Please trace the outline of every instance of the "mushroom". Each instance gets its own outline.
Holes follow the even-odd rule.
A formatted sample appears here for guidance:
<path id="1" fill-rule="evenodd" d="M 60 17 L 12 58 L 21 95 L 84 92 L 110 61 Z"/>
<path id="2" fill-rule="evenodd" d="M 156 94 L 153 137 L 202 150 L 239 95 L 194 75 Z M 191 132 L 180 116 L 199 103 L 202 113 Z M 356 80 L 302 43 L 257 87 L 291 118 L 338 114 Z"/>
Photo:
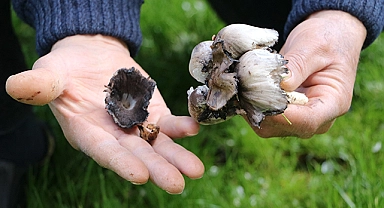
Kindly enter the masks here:
<path id="1" fill-rule="evenodd" d="M 138 126 L 140 131 L 140 136 L 147 141 L 151 141 L 157 136 L 159 129 L 152 126 L 155 124 L 150 124 L 144 127 L 143 124 L 146 120 L 149 114 L 147 110 L 152 95 L 156 86 L 156 82 L 148 77 L 146 78 L 136 69 L 133 67 L 129 69 L 124 68 L 120 69 L 115 72 L 105 90 L 106 94 L 105 102 L 107 111 L 112 117 L 115 123 L 119 125 L 122 128 L 131 128 L 134 126 Z"/>
<path id="2" fill-rule="evenodd" d="M 224 45 L 219 44 L 215 47 L 213 42 L 212 49 L 212 53 L 213 57 L 212 59 L 213 63 L 213 67 L 207 77 L 207 85 L 210 89 L 207 96 L 207 103 L 210 108 L 214 110 L 217 110 L 225 106 L 227 101 L 231 99 L 237 92 L 237 79 L 236 74 L 232 65 L 235 60 L 226 54 L 222 47 Z"/>
<path id="3" fill-rule="evenodd" d="M 206 84 L 195 89 L 191 88 L 188 92 L 188 108 L 191 116 L 197 120 L 200 124 L 213 124 L 224 121 L 236 115 L 246 115 L 252 126 L 259 127 L 265 116 L 281 114 L 287 107 L 288 103 L 295 104 L 304 104 L 308 102 L 308 98 L 304 94 L 296 92 L 285 92 L 280 86 L 283 77 L 287 75 L 287 69 L 285 66 L 288 62 L 283 56 L 273 51 L 270 47 L 274 45 L 278 39 L 278 34 L 276 30 L 255 27 L 243 24 L 234 24 L 225 27 L 219 31 L 217 35 L 213 37 L 213 41 L 205 41 L 197 45 L 192 52 L 189 68 L 192 76 L 198 81 Z M 210 49 L 206 46 L 211 43 Z"/>
<path id="4" fill-rule="evenodd" d="M 221 29 L 215 37 L 214 35 L 212 46 L 211 44 L 212 52 L 212 57 L 213 67 L 208 76 L 208 82 L 207 84 L 210 89 L 208 94 L 207 103 L 213 110 L 217 110 L 225 106 L 226 102 L 232 98 L 236 94 L 238 89 L 237 84 L 238 82 L 236 74 L 234 71 L 233 65 L 238 62 L 238 58 L 248 51 L 261 48 L 267 48 L 275 44 L 278 39 L 278 34 L 275 30 L 259 28 L 244 24 L 232 24 Z"/>
<path id="5" fill-rule="evenodd" d="M 196 45 L 192 51 L 190 60 L 189 65 L 189 71 L 192 77 L 193 77 L 198 81 L 204 84 L 206 80 L 208 75 L 212 69 L 212 51 L 211 46 L 213 42 L 214 41 L 204 41 Z"/>
<path id="6" fill-rule="evenodd" d="M 272 47 L 276 43 L 278 39 L 278 32 L 272 29 L 262 28 L 252 26 L 244 24 L 231 24 L 221 29 L 215 37 L 214 35 L 214 42 L 212 47 L 216 48 L 219 44 L 224 52 L 233 59 L 237 59 L 241 56 L 246 52 L 255 49 Z"/>
<path id="7" fill-rule="evenodd" d="M 282 80 L 282 75 L 287 73 L 287 69 L 285 65 L 287 62 L 282 55 L 276 53 L 272 53 L 268 50 L 260 49 L 256 49 L 247 52 L 241 56 L 239 62 L 236 66 L 236 70 L 239 81 L 239 99 L 241 105 L 247 113 L 248 120 L 255 126 L 259 126 L 265 115 L 274 115 L 282 113 L 287 108 L 288 100 L 285 91 L 281 89 L 280 84 Z"/>
<path id="8" fill-rule="evenodd" d="M 286 96 L 287 96 L 288 103 L 292 104 L 296 104 L 305 105 L 309 100 L 304 93 L 296 92 L 297 91 L 294 91 L 290 92 L 286 92 Z"/>
<path id="9" fill-rule="evenodd" d="M 224 107 L 218 110 L 212 110 L 207 104 L 207 97 L 209 88 L 205 85 L 201 85 L 203 86 L 198 86 L 195 90 L 192 86 L 187 92 L 188 96 L 188 110 L 191 116 L 197 120 L 200 124 L 207 125 L 215 124 L 223 122 L 231 118 L 236 115 L 241 114 L 246 114 L 242 110 L 238 101 L 235 97 L 228 101 Z"/>

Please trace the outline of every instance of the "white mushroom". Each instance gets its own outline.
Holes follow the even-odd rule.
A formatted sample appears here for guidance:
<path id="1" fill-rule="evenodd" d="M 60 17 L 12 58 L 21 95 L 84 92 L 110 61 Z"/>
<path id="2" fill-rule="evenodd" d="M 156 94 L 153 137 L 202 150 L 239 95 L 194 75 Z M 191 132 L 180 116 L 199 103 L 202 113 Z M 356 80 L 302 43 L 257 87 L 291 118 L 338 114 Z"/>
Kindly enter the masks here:
<path id="1" fill-rule="evenodd" d="M 210 89 L 207 99 L 207 104 L 214 110 L 218 110 L 224 106 L 228 100 L 229 100 L 238 92 L 237 87 L 237 80 L 236 73 L 234 73 L 233 66 L 238 60 L 238 58 L 248 51 L 261 48 L 266 49 L 274 44 L 278 39 L 278 33 L 274 30 L 255 27 L 243 24 L 232 24 L 221 29 L 215 37 L 214 35 L 214 41 L 211 47 L 212 49 L 212 55 L 213 67 L 207 79 L 208 83 L 207 84 Z"/>
<path id="2" fill-rule="evenodd" d="M 207 77 L 212 68 L 212 51 L 211 46 L 213 42 L 214 41 L 204 41 L 195 46 L 193 50 L 192 51 L 190 60 L 189 65 L 189 71 L 192 77 L 193 77 L 198 81 L 202 83 L 205 83 Z"/>
<path id="3" fill-rule="evenodd" d="M 283 77 L 287 75 L 286 60 L 280 55 L 270 49 L 278 39 L 278 34 L 276 30 L 260 28 L 242 24 L 233 24 L 222 29 L 213 39 L 213 41 L 206 41 L 197 45 L 192 52 L 189 68 L 191 75 L 200 82 L 206 84 L 195 89 L 191 88 L 188 92 L 188 108 L 191 116 L 196 119 L 199 123 L 206 124 L 214 124 L 225 120 L 235 115 L 242 114 L 246 114 L 250 123 L 254 126 L 260 127 L 260 124 L 266 116 L 280 114 L 287 108 L 288 103 L 295 104 L 304 104 L 308 102 L 308 98 L 304 94 L 296 92 L 285 92 L 280 86 Z"/>
<path id="4" fill-rule="evenodd" d="M 288 102 L 285 92 L 281 89 L 280 84 L 282 80 L 282 75 L 286 73 L 287 70 L 285 66 L 286 61 L 280 54 L 272 53 L 270 51 L 262 49 L 256 49 L 248 52 L 241 56 L 239 62 L 236 66 L 236 70 L 239 81 L 239 98 L 241 106 L 247 113 L 248 120 L 255 126 L 259 126 L 260 122 L 263 120 L 265 115 L 273 115 L 281 113 L 286 109 Z"/>
<path id="5" fill-rule="evenodd" d="M 232 57 L 230 58 L 236 59 L 246 52 L 255 49 L 263 48 L 267 48 L 273 46 L 277 42 L 278 38 L 278 32 L 272 29 L 261 28 L 248 25 L 244 24 L 232 24 L 227 26 L 220 30 L 216 36 L 215 35 L 213 46 L 217 47 L 216 45 L 222 44 L 222 48 Z"/>
<path id="6" fill-rule="evenodd" d="M 286 92 L 288 103 L 293 104 L 305 105 L 309 100 L 304 93 L 297 92 L 293 91 L 294 92 Z"/>

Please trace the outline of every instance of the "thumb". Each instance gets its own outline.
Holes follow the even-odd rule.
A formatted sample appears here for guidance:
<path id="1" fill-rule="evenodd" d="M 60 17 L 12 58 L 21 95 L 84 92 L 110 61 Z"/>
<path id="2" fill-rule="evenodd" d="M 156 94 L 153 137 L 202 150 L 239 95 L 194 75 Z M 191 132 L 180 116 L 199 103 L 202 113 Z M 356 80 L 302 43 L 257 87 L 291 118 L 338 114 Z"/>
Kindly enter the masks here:
<path id="1" fill-rule="evenodd" d="M 331 35 L 324 29 L 328 24 L 328 22 L 324 22 L 317 19 L 312 19 L 310 20 L 306 20 L 295 27 L 288 36 L 280 52 L 288 62 L 286 65 L 290 72 L 289 76 L 285 78 L 281 84 L 282 88 L 288 91 L 295 91 L 299 86 L 308 87 L 304 85 L 306 84 L 314 83 L 314 80 L 311 80 L 311 75 L 325 68 L 331 64 L 333 58 L 331 52 L 337 50 L 332 48 L 335 44 L 332 45 L 330 40 L 326 39 Z M 324 25 L 324 28 L 319 26 Z M 309 82 L 305 83 L 306 79 Z"/>
<path id="2" fill-rule="evenodd" d="M 160 127 L 161 131 L 170 137 L 175 139 L 176 138 L 182 138 L 188 136 L 193 136 L 197 134 L 199 130 L 199 125 L 193 118 L 186 116 L 179 116 L 170 115 L 166 116 L 163 116 L 159 119 L 158 124 Z"/>
<path id="3" fill-rule="evenodd" d="M 287 75 L 281 83 L 281 86 L 284 90 L 289 91 L 294 91 L 301 86 L 304 87 L 309 87 L 305 85 L 305 81 L 310 79 L 312 74 L 324 68 L 329 64 L 327 59 L 320 55 L 316 55 L 316 49 L 301 50 L 297 50 L 297 48 L 292 48 L 284 54 L 284 57 L 288 62 L 286 65 L 289 71 L 288 77 Z M 284 46 L 282 52 L 284 53 Z M 308 82 L 311 83 L 313 82 Z"/>
<path id="4" fill-rule="evenodd" d="M 59 75 L 47 69 L 42 68 L 38 69 L 25 71 L 9 77 L 6 82 L 6 90 L 9 95 L 14 99 L 22 103 L 34 105 L 44 105 L 50 102 L 59 96 L 62 92 L 64 88 L 64 85 Z"/>

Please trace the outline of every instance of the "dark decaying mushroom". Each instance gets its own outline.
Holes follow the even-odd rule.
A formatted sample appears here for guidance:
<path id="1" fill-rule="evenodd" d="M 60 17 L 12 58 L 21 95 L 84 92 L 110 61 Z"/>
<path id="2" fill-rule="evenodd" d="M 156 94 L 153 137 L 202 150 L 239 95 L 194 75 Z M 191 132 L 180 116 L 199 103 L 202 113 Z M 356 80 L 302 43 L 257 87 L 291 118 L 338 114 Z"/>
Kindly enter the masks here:
<path id="1" fill-rule="evenodd" d="M 203 86 L 199 86 L 195 89 L 192 87 L 187 91 L 189 104 L 188 109 L 192 117 L 196 119 L 199 123 L 209 125 L 219 123 L 231 118 L 236 115 L 244 113 L 244 112 L 241 108 L 240 104 L 236 97 L 234 97 L 227 102 L 225 106 L 224 106 L 218 110 L 213 110 L 207 106 L 207 99 L 209 88 L 205 85 L 201 85 Z"/>
<path id="2" fill-rule="evenodd" d="M 107 91 L 105 102 L 107 111 L 113 118 L 114 122 L 123 128 L 130 128 L 137 125 L 140 131 L 140 136 L 147 141 L 153 140 L 157 136 L 159 129 L 156 125 L 150 124 L 144 128 L 143 124 L 146 120 L 149 114 L 147 110 L 149 102 L 152 97 L 154 90 L 156 86 L 156 82 L 150 78 L 146 78 L 136 69 L 133 67 L 129 69 L 124 68 L 117 70 L 106 87 L 105 93 Z"/>

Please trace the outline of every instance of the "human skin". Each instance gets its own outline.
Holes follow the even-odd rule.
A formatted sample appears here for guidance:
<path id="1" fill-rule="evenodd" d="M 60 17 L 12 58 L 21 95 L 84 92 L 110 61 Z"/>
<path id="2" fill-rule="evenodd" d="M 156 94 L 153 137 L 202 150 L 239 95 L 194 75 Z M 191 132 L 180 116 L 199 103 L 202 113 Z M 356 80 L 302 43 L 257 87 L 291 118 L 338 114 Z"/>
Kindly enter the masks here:
<path id="1" fill-rule="evenodd" d="M 58 41 L 47 55 L 38 59 L 31 70 L 9 77 L 6 86 L 7 92 L 18 101 L 34 105 L 48 104 L 58 121 L 68 141 L 73 147 L 86 153 L 102 166 L 112 170 L 122 177 L 135 184 L 144 184 L 149 179 L 161 188 L 170 193 L 181 193 L 185 185 L 182 173 L 191 178 L 200 178 L 204 172 L 204 165 L 195 155 L 173 142 L 171 138 L 178 138 L 198 134 L 199 125 L 190 117 L 172 116 L 157 88 L 149 105 L 148 122 L 157 123 L 162 131 L 152 146 L 140 138 L 136 128 L 125 130 L 118 127 L 104 109 L 104 85 L 108 84 L 110 78 L 116 70 L 123 67 L 128 68 L 133 66 L 139 69 L 144 75 L 148 76 L 131 57 L 125 44 L 114 38 L 103 36 L 76 35 Z M 255 126 L 254 131 L 262 137 L 293 136 L 305 138 L 328 131 L 337 117 L 346 113 L 350 107 L 358 62 L 362 46 L 366 36 L 366 30 L 362 23 L 354 17 L 342 11 L 323 11 L 313 14 L 292 30 L 280 53 L 289 61 L 290 76 L 283 81 L 281 85 L 287 91 L 297 90 L 305 93 L 310 101 L 305 105 L 289 105 L 284 114 L 292 122 L 292 126 L 281 116 L 268 116 L 262 123 L 260 129 Z"/>
<path id="2" fill-rule="evenodd" d="M 167 107 L 158 89 L 154 93 L 148 108 L 149 113 L 148 122 L 155 123 L 160 126 L 160 133 L 156 140 L 151 145 L 138 136 L 138 128 L 124 129 L 117 126 L 110 115 L 106 112 L 104 102 L 105 94 L 104 90 L 110 79 L 117 69 L 135 67 L 147 78 L 148 74 L 131 58 L 128 48 L 123 42 L 111 37 L 99 35 L 75 35 L 63 39 L 54 44 L 50 53 L 38 59 L 33 65 L 33 69 L 9 77 L 6 84 L 6 89 L 9 95 L 21 102 L 34 105 L 41 105 L 48 104 L 59 123 L 67 140 L 74 148 L 82 151 L 95 160 L 98 164 L 115 172 L 123 178 L 135 184 L 144 184 L 149 179 L 155 184 L 169 193 L 176 194 L 183 192 L 185 184 L 182 174 L 194 179 L 202 177 L 204 170 L 202 162 L 192 153 L 174 142 L 171 138 L 179 138 L 198 134 L 199 126 L 192 118 L 183 116 L 174 116 Z"/>
<path id="3" fill-rule="evenodd" d="M 265 138 L 272 137 L 279 137 L 294 136 L 302 138 L 309 138 L 316 134 L 321 134 L 327 132 L 334 122 L 336 118 L 341 116 L 349 110 L 351 103 L 358 62 L 364 41 L 366 37 L 366 30 L 363 24 L 355 17 L 347 13 L 340 11 L 332 11 L 328 10 L 318 12 L 311 15 L 304 21 L 298 25 L 292 30 L 280 52 L 289 62 L 287 66 L 290 72 L 289 76 L 281 83 L 282 88 L 288 91 L 296 91 L 304 92 L 309 99 L 308 103 L 304 105 L 299 105 L 289 104 L 284 113 L 287 118 L 292 122 L 291 126 L 282 115 L 267 117 L 262 123 L 260 128 L 252 128 L 258 135 Z"/>

